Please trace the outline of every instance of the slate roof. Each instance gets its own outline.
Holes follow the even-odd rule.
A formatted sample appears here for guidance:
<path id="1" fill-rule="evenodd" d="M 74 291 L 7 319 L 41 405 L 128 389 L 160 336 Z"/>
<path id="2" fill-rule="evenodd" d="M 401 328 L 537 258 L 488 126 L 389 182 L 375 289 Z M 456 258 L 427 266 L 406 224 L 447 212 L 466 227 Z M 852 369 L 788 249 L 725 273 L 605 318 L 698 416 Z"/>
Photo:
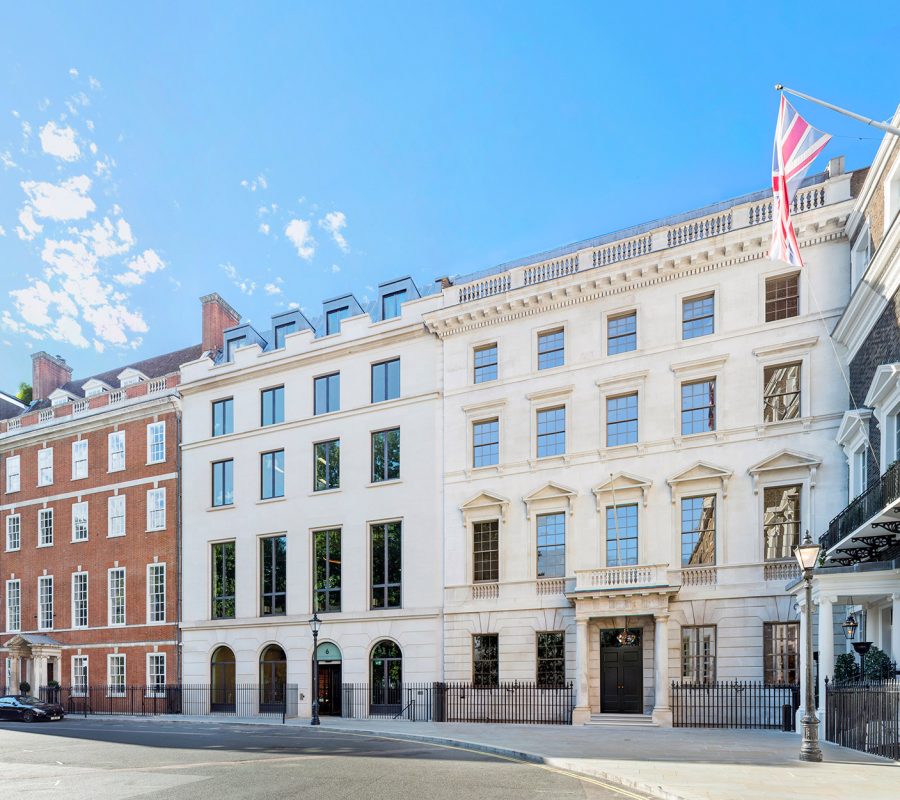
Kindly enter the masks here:
<path id="1" fill-rule="evenodd" d="M 0 391 L 0 420 L 16 417 L 24 411 L 23 405 L 12 395 Z"/>

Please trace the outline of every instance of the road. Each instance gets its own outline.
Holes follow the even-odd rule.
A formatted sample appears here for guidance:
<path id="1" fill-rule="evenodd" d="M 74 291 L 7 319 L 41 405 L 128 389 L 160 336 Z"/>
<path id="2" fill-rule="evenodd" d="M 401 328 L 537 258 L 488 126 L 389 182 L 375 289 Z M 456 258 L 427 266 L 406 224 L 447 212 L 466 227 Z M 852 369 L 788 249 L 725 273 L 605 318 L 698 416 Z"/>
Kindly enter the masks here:
<path id="1" fill-rule="evenodd" d="M 0 723 L 0 798 L 47 798 L 124 800 L 128 798 L 164 798 L 168 800 L 224 800 L 228 798 L 318 798 L 336 800 L 343 798 L 383 798 L 391 800 L 544 800 L 550 798 L 602 800 L 643 800 L 643 795 L 603 782 L 540 766 L 450 747 L 310 728 L 209 723 L 174 723 L 143 719 L 115 720 L 70 718 L 60 723 Z"/>

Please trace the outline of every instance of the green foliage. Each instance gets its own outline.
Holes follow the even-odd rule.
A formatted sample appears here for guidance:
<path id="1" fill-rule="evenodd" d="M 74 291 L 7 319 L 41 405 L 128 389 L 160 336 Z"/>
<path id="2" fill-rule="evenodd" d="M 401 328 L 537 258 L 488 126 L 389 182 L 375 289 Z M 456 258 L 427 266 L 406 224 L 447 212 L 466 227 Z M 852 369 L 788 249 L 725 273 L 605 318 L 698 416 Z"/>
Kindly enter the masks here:
<path id="1" fill-rule="evenodd" d="M 29 694 L 31 690 L 31 686 L 29 682 L 25 681 L 21 681 L 19 684 L 19 690 L 20 694 L 25 695 Z"/>
<path id="2" fill-rule="evenodd" d="M 859 674 L 858 657 L 853 653 L 843 653 L 836 657 L 834 672 L 834 680 L 838 682 L 858 679 Z"/>
<path id="3" fill-rule="evenodd" d="M 56 689 L 60 688 L 60 685 L 58 681 L 52 680 L 48 680 L 47 683 L 47 687 L 51 689 Z"/>
<path id="4" fill-rule="evenodd" d="M 889 656 L 877 647 L 872 646 L 865 657 L 865 679 L 870 680 L 879 680 L 888 678 L 893 676 L 895 667 Z M 834 680 L 838 682 L 852 680 L 858 680 L 860 676 L 859 657 L 854 651 L 838 655 L 835 662 Z"/>
<path id="5" fill-rule="evenodd" d="M 24 382 L 21 382 L 16 397 L 27 405 L 31 403 L 33 398 L 33 391 L 32 386 Z"/>

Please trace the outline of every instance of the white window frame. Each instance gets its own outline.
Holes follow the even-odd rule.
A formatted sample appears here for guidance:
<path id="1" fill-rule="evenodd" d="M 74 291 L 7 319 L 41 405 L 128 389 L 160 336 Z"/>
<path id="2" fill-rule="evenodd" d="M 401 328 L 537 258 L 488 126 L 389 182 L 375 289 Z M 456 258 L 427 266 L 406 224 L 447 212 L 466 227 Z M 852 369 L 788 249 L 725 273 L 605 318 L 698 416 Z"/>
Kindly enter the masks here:
<path id="1" fill-rule="evenodd" d="M 107 654 L 107 697 L 124 697 L 127 684 L 127 662 L 126 655 L 122 653 Z M 122 679 L 121 686 L 121 691 L 117 690 L 120 684 L 112 682 L 113 675 L 112 666 L 115 661 L 121 661 L 121 675 Z"/>
<path id="2" fill-rule="evenodd" d="M 38 547 L 48 547 L 53 546 L 54 540 L 54 508 L 43 508 L 38 510 Z M 49 518 L 49 540 L 45 540 L 44 534 L 45 530 L 44 520 Z"/>
<path id="3" fill-rule="evenodd" d="M 851 291 L 856 287 L 861 280 L 871 260 L 871 232 L 868 217 L 861 227 L 851 247 Z"/>
<path id="4" fill-rule="evenodd" d="M 108 472 L 123 471 L 126 467 L 126 443 L 124 431 L 114 431 L 108 434 Z M 114 443 L 121 441 L 121 448 L 114 447 Z"/>
<path id="5" fill-rule="evenodd" d="M 108 627 L 120 627 L 126 625 L 127 621 L 127 580 L 126 569 L 123 567 L 108 568 L 107 587 Z M 115 613 L 116 609 L 114 602 L 114 594 L 113 573 L 121 573 L 121 621 L 116 621 L 117 617 Z"/>
<path id="6" fill-rule="evenodd" d="M 84 629 L 89 627 L 89 583 L 88 572 L 84 571 L 77 571 L 72 574 L 71 602 L 72 606 L 71 611 L 72 615 L 71 620 L 71 625 L 73 629 Z M 78 604 L 80 599 L 77 595 L 76 590 L 76 584 L 83 575 L 84 585 L 84 594 L 83 598 L 84 618 L 83 624 L 79 624 L 78 619 Z"/>
<path id="7" fill-rule="evenodd" d="M 5 528 L 5 548 L 6 552 L 13 552 L 21 550 L 21 515 L 17 513 L 15 514 L 10 514 L 6 517 Z M 12 535 L 13 537 L 13 528 L 15 528 L 15 542 L 13 547 Z"/>
<path id="8" fill-rule="evenodd" d="M 89 452 L 87 439 L 79 439 L 72 442 L 72 480 L 87 479 L 89 470 Z"/>
<path id="9" fill-rule="evenodd" d="M 21 460 L 19 455 L 6 457 L 6 493 L 12 493 L 20 491 L 21 485 Z"/>
<path id="10" fill-rule="evenodd" d="M 45 631 L 53 629 L 54 615 L 54 581 L 52 575 L 43 575 L 38 577 L 37 587 L 38 609 L 38 631 Z M 44 596 L 42 593 L 42 585 L 49 585 L 49 607 L 44 601 Z M 48 617 L 50 624 L 46 624 Z"/>
<path id="11" fill-rule="evenodd" d="M 53 469 L 53 447 L 48 448 L 44 448 L 38 451 L 38 487 L 48 486 L 53 484 L 54 480 Z"/>
<path id="12" fill-rule="evenodd" d="M 166 425 L 164 420 L 147 424 L 147 464 L 163 463 L 166 459 Z M 156 450 L 162 451 L 155 454 Z"/>
<path id="13" fill-rule="evenodd" d="M 165 697 L 165 691 L 167 672 L 167 661 L 165 652 L 148 652 L 146 655 L 146 697 Z M 151 665 L 154 660 L 161 660 L 162 670 L 162 683 L 156 682 L 151 671 Z"/>
<path id="14" fill-rule="evenodd" d="M 147 565 L 146 580 L 146 604 L 147 624 L 165 624 L 167 611 L 166 605 L 167 576 L 166 563 L 154 563 Z M 161 572 L 162 578 L 161 607 L 162 615 L 162 619 L 154 619 L 154 595 L 153 590 L 154 586 L 153 575 L 155 571 Z"/>
<path id="15" fill-rule="evenodd" d="M 165 530 L 166 526 L 166 491 L 164 487 L 147 490 L 147 531 L 154 531 Z M 161 515 L 162 524 L 154 524 L 154 515 L 158 516 Z M 156 498 L 161 498 L 161 503 L 156 502 Z"/>
<path id="16" fill-rule="evenodd" d="M 16 633 L 21 631 L 21 579 L 11 579 L 6 581 L 5 592 L 6 590 L 6 631 L 9 633 Z M 10 624 L 13 619 L 17 622 L 15 625 Z M 13 605 L 13 599 L 15 599 L 15 604 Z"/>
<path id="17" fill-rule="evenodd" d="M 110 495 L 107 500 L 107 537 L 111 538 L 125 536 L 126 532 L 126 494 L 119 494 L 117 495 Z M 121 520 L 120 525 L 115 521 Z"/>
<path id="18" fill-rule="evenodd" d="M 87 501 L 73 503 L 72 508 L 72 542 L 76 542 L 87 541 L 89 537 L 89 506 Z M 78 536 L 79 530 L 78 520 L 82 511 L 84 524 L 83 531 L 83 536 Z"/>
<path id="19" fill-rule="evenodd" d="M 555 458 L 567 464 L 571 458 L 572 446 L 572 431 L 571 426 L 573 422 L 572 403 L 573 386 L 569 385 L 564 387 L 532 393 L 525 396 L 530 403 L 529 455 L 528 460 L 529 465 L 552 462 Z M 538 456 L 538 412 L 550 410 L 556 408 L 564 408 L 566 425 L 565 433 L 564 452 L 552 455 Z"/>
<path id="20" fill-rule="evenodd" d="M 89 676 L 89 657 L 86 655 L 73 655 L 71 659 L 70 672 L 72 696 L 77 697 L 82 697 L 86 696 Z"/>

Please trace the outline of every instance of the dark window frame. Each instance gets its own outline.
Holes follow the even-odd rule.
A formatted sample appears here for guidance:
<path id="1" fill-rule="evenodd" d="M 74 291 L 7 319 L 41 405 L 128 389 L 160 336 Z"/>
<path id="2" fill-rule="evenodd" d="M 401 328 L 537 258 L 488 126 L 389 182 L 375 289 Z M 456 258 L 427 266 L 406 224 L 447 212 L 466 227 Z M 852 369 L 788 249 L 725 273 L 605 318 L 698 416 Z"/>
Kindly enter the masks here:
<path id="1" fill-rule="evenodd" d="M 716 565 L 716 519 L 717 511 L 715 493 L 705 495 L 693 495 L 681 498 L 680 507 L 680 529 L 681 567 L 703 566 Z M 712 560 L 692 562 L 694 555 L 702 544 L 702 540 L 711 535 L 712 541 Z M 711 518 L 712 524 L 703 527 L 705 504 L 707 500 L 711 500 Z M 685 561 L 685 549 L 686 541 L 690 546 L 690 557 Z M 700 501 L 700 515 L 695 514 L 697 501 Z M 686 528 L 686 522 L 690 523 Z"/>
<path id="2" fill-rule="evenodd" d="M 499 634 L 472 634 L 472 685 L 477 688 L 497 688 L 499 684 Z"/>
<path id="3" fill-rule="evenodd" d="M 715 683 L 716 679 L 717 655 L 717 625 L 681 625 L 681 679 L 694 685 L 706 685 Z M 704 638 L 704 632 L 712 632 L 711 638 Z M 696 635 L 689 634 L 696 631 Z"/>
<path id="4" fill-rule="evenodd" d="M 260 537 L 260 604 L 259 613 L 260 617 L 271 616 L 286 616 L 287 576 L 287 538 L 286 533 L 274 536 Z M 266 573 L 266 559 L 268 555 L 271 559 L 272 566 L 271 585 L 267 588 Z M 280 550 L 277 546 L 278 540 L 283 541 L 284 545 Z M 267 598 L 271 610 L 267 612 Z M 284 589 L 278 589 L 279 585 L 283 585 Z M 267 547 L 272 553 L 266 552 Z M 279 599 L 281 604 L 279 609 Z"/>
<path id="5" fill-rule="evenodd" d="M 565 631 L 538 631 L 535 638 L 536 654 L 536 682 L 538 686 L 554 688 L 564 687 L 566 683 Z M 548 652 L 548 645 L 553 645 L 553 650 Z M 545 642 L 542 647 L 542 638 Z"/>
<path id="6" fill-rule="evenodd" d="M 764 306 L 766 323 L 799 316 L 799 283 L 800 271 L 780 275 L 772 276 L 765 279 L 765 291 Z"/>
<path id="7" fill-rule="evenodd" d="M 698 434 L 715 432 L 717 427 L 717 377 L 704 378 L 704 379 L 685 381 L 680 384 L 681 393 L 680 430 L 682 436 L 688 436 Z M 692 392 L 686 395 L 685 390 L 697 386 L 706 385 L 707 389 L 699 394 Z M 705 400 L 702 404 L 693 405 L 695 397 Z M 706 411 L 705 416 L 694 416 L 694 412 L 699 412 Z M 694 429 L 695 424 L 706 424 L 702 429 Z"/>
<path id="8" fill-rule="evenodd" d="M 473 523 L 472 534 L 473 573 L 472 578 L 474 583 L 496 583 L 499 579 L 499 519 L 478 521 Z"/>
<path id="9" fill-rule="evenodd" d="M 784 622 L 763 622 L 763 673 L 765 686 L 799 685 L 800 671 L 800 623 L 793 621 Z"/>
<path id="10" fill-rule="evenodd" d="M 566 571 L 566 512 L 550 512 L 536 515 L 535 525 L 536 545 L 536 574 L 538 578 L 556 578 L 565 577 Z M 561 521 L 561 540 L 558 526 Z"/>
<path id="11" fill-rule="evenodd" d="M 260 454 L 260 498 L 264 500 L 280 498 L 284 497 L 285 482 L 284 461 L 284 448 L 264 452 Z M 266 487 L 266 459 L 271 457 L 273 461 L 271 467 L 271 487 Z M 277 456 L 281 455 L 281 489 L 280 493 L 276 493 L 278 488 L 277 473 L 278 469 Z M 271 493 L 267 495 L 267 488 L 271 488 Z"/>
<path id="12" fill-rule="evenodd" d="M 285 336 L 298 330 L 296 321 L 291 321 L 274 326 L 274 349 L 283 349 L 285 346 Z"/>
<path id="13" fill-rule="evenodd" d="M 227 435 L 233 433 L 234 429 L 233 422 L 233 397 L 227 397 L 212 402 L 211 417 L 211 436 L 215 437 Z M 216 433 L 217 423 L 217 417 L 222 416 L 221 425 L 223 431 Z M 220 408 L 222 413 L 219 414 Z"/>
<path id="14" fill-rule="evenodd" d="M 371 388 L 371 404 L 390 401 L 399 398 L 401 394 L 400 379 L 400 357 L 396 357 L 371 364 L 370 376 Z M 396 378 L 396 395 L 391 395 L 391 366 L 396 364 L 397 375 Z M 383 368 L 383 378 L 376 382 L 376 372 L 379 368 Z M 384 395 L 376 400 L 376 385 L 380 384 L 379 388 Z"/>
<path id="15" fill-rule="evenodd" d="M 765 366 L 763 370 L 763 421 L 767 423 L 800 419 L 801 413 L 802 385 L 802 361 L 794 361 L 786 363 Z M 784 371 L 785 386 L 778 386 L 770 387 L 770 383 L 775 383 L 776 376 L 779 371 Z M 790 384 L 791 372 L 796 367 L 796 389 L 787 389 Z"/>
<path id="16" fill-rule="evenodd" d="M 476 346 L 473 351 L 473 382 L 476 384 L 492 381 L 498 379 L 498 343 Z M 493 360 L 482 360 L 481 354 L 489 354 L 493 353 Z"/>
<path id="17" fill-rule="evenodd" d="M 313 401 L 314 416 L 340 411 L 340 371 L 317 376 L 313 379 L 313 388 L 314 392 Z M 319 385 L 324 386 L 324 397 L 325 409 L 319 408 Z M 332 409 L 332 394 L 336 394 L 336 398 L 335 407 Z M 332 389 L 335 383 L 331 380 L 337 378 L 335 393 Z"/>
<path id="18" fill-rule="evenodd" d="M 211 596 L 211 619 L 233 619 L 236 615 L 236 542 L 232 540 L 225 542 L 215 542 L 211 544 L 212 577 Z M 231 550 L 230 561 L 231 575 L 227 574 L 229 566 L 227 548 Z"/>
<path id="19" fill-rule="evenodd" d="M 370 579 L 371 577 L 370 610 L 402 608 L 402 545 L 403 537 L 401 520 L 395 520 L 369 524 L 369 534 L 371 558 Z M 392 536 L 396 540 L 393 544 L 399 557 L 399 563 L 391 565 Z M 382 567 L 380 576 L 378 572 L 379 560 Z M 376 541 L 380 534 L 381 542 Z"/>
<path id="20" fill-rule="evenodd" d="M 341 537 L 342 531 L 340 527 L 313 531 L 313 605 L 316 612 L 328 613 L 341 611 L 341 583 L 342 577 L 341 548 L 342 544 Z M 336 542 L 337 562 L 332 558 Z M 320 539 L 323 543 L 323 552 L 320 556 Z M 320 561 L 322 566 L 320 580 Z"/>
<path id="21" fill-rule="evenodd" d="M 499 462 L 499 417 L 473 421 L 472 426 L 472 468 L 479 468 L 489 466 L 496 466 Z M 479 435 L 489 435 L 493 433 L 497 434 L 490 439 L 479 441 Z"/>
<path id="22" fill-rule="evenodd" d="M 350 317 L 350 305 L 344 306 L 328 310 L 325 315 L 326 335 L 336 334 L 340 332 L 343 319 Z"/>
<path id="23" fill-rule="evenodd" d="M 279 385 L 260 390 L 260 427 L 266 427 L 283 423 L 285 419 L 285 389 L 284 385 Z M 270 412 L 272 419 L 267 422 L 266 417 L 267 411 Z M 278 399 L 280 395 L 280 419 L 277 419 L 279 407 Z"/>
<path id="24" fill-rule="evenodd" d="M 397 300 L 396 305 L 396 313 L 388 314 L 387 311 L 389 301 L 393 302 L 397 298 L 405 298 L 407 291 L 406 289 L 401 289 L 382 295 L 381 304 L 382 320 L 392 319 L 401 316 L 403 299 Z"/>
<path id="25" fill-rule="evenodd" d="M 234 459 L 230 458 L 212 462 L 211 467 L 211 504 L 213 508 L 226 507 L 234 504 Z M 217 490 L 217 477 L 221 480 L 220 490 Z M 225 501 L 230 489 L 231 498 L 230 502 Z M 221 496 L 221 500 L 217 502 L 217 496 Z M 220 470 L 221 476 L 216 475 Z"/>
<path id="26" fill-rule="evenodd" d="M 314 469 L 313 473 L 314 481 L 313 491 L 317 492 L 340 489 L 340 437 L 332 439 L 323 440 L 314 443 Z M 324 484 L 319 486 L 319 447 L 323 448 L 324 462 Z M 333 462 L 333 452 L 336 446 L 337 453 L 336 466 Z"/>
<path id="27" fill-rule="evenodd" d="M 371 483 L 377 483 L 400 479 L 401 462 L 400 457 L 401 450 L 400 425 L 372 432 L 370 437 L 371 451 Z M 383 468 L 380 476 L 376 472 L 376 443 L 377 437 L 381 437 L 381 459 Z M 391 458 L 391 441 L 389 436 L 396 432 L 396 469 L 391 469 L 394 462 Z"/>

